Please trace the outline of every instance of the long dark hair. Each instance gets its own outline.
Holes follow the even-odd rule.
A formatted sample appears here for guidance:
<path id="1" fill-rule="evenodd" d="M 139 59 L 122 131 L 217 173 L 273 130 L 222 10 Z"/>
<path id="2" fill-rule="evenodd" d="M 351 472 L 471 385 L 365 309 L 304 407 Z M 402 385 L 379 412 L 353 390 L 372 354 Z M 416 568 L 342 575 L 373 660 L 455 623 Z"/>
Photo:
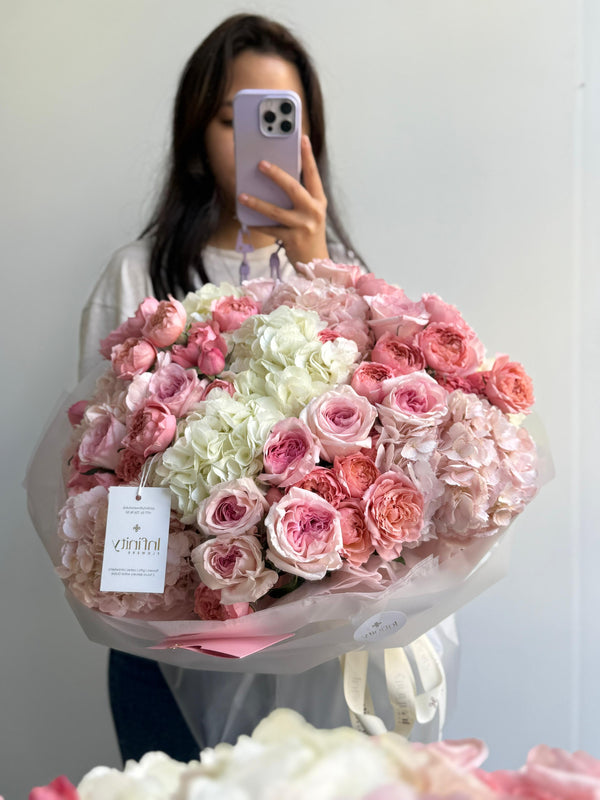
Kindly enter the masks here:
<path id="1" fill-rule="evenodd" d="M 341 243 L 348 251 L 352 248 L 329 195 L 329 174 L 325 138 L 325 124 L 322 93 L 316 72 L 306 51 L 297 39 L 282 25 L 259 15 L 237 14 L 226 19 L 203 41 L 187 62 L 181 78 L 175 100 L 169 170 L 155 210 L 141 236 L 151 234 L 153 239 L 150 266 L 150 272 L 155 294 L 159 298 L 195 289 L 198 276 L 203 283 L 208 281 L 202 257 L 204 247 L 218 226 L 220 215 L 219 201 L 214 177 L 209 167 L 205 147 L 206 128 L 222 104 L 229 80 L 231 63 L 236 56 L 247 50 L 276 55 L 293 64 L 297 68 L 305 94 L 311 142 L 328 202 L 328 237 Z"/>

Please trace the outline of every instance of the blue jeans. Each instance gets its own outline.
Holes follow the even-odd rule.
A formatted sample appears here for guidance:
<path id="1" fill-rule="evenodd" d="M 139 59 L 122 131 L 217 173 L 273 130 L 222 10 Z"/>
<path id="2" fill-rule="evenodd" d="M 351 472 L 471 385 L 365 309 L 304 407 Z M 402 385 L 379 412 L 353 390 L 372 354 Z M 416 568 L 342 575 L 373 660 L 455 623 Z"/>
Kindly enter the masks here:
<path id="1" fill-rule="evenodd" d="M 139 760 L 147 751 L 163 751 L 173 758 L 185 762 L 198 758 L 200 748 L 190 731 L 156 662 L 110 649 L 108 677 L 110 704 L 121 756 L 124 762 L 128 759 Z"/>

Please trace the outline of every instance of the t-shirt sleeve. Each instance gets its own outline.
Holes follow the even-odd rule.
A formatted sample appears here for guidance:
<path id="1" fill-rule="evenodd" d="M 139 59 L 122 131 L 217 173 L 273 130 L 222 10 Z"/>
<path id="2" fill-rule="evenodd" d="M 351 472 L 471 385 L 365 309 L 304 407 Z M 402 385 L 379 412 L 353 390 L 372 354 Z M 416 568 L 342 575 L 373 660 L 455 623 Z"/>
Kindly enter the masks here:
<path id="1" fill-rule="evenodd" d="M 144 298 L 153 294 L 152 284 L 148 270 L 149 260 L 149 243 L 141 240 L 116 251 L 98 280 L 82 312 L 80 323 L 79 374 L 80 379 L 97 365 L 102 359 L 99 349 L 100 341 L 130 316 L 134 314 L 139 304 Z"/>

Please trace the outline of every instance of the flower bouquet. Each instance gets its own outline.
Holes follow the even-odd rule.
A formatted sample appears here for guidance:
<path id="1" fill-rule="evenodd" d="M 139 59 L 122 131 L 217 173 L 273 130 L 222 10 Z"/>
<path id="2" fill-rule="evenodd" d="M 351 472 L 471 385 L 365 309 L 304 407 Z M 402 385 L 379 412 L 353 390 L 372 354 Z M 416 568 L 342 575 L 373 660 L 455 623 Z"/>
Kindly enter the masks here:
<path id="1" fill-rule="evenodd" d="M 402 290 L 356 268 L 323 260 L 299 266 L 300 274 L 287 282 L 254 279 L 240 286 L 207 284 L 182 301 L 144 299 L 136 313 L 100 344 L 108 363 L 101 375 L 89 376 L 66 401 L 72 431 L 64 430 L 65 410 L 44 438 L 29 472 L 30 513 L 66 587 L 68 599 L 90 639 L 129 652 L 187 668 L 294 674 L 351 651 L 408 645 L 500 577 L 506 570 L 508 526 L 536 494 L 540 481 L 536 446 L 521 423 L 534 401 L 531 381 L 521 366 L 504 355 L 486 361 L 484 347 L 457 309 L 432 294 L 412 303 Z M 108 548 L 148 549 L 131 529 L 110 538 L 105 531 L 112 488 L 128 486 L 168 491 L 171 504 L 163 590 L 102 591 L 102 563 Z M 59 496 L 58 533 L 50 513 Z M 62 469 L 47 466 L 62 448 Z"/>

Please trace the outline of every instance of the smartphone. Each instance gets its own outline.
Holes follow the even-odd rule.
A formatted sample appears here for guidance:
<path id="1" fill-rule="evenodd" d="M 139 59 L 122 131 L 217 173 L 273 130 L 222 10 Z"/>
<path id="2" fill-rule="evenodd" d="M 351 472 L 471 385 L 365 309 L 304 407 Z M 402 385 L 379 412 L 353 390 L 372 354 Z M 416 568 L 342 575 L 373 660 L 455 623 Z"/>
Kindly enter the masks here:
<path id="1" fill-rule="evenodd" d="M 269 178 L 259 171 L 258 164 L 263 159 L 282 168 L 296 179 L 300 180 L 301 164 L 300 146 L 302 130 L 301 101 L 296 92 L 277 90 L 242 90 L 235 95 L 233 102 L 233 116 L 236 183 L 236 194 L 247 193 L 284 208 L 292 208 L 292 203 L 288 195 Z M 247 225 L 276 225 L 276 221 L 236 202 L 237 215 L 240 222 Z"/>

